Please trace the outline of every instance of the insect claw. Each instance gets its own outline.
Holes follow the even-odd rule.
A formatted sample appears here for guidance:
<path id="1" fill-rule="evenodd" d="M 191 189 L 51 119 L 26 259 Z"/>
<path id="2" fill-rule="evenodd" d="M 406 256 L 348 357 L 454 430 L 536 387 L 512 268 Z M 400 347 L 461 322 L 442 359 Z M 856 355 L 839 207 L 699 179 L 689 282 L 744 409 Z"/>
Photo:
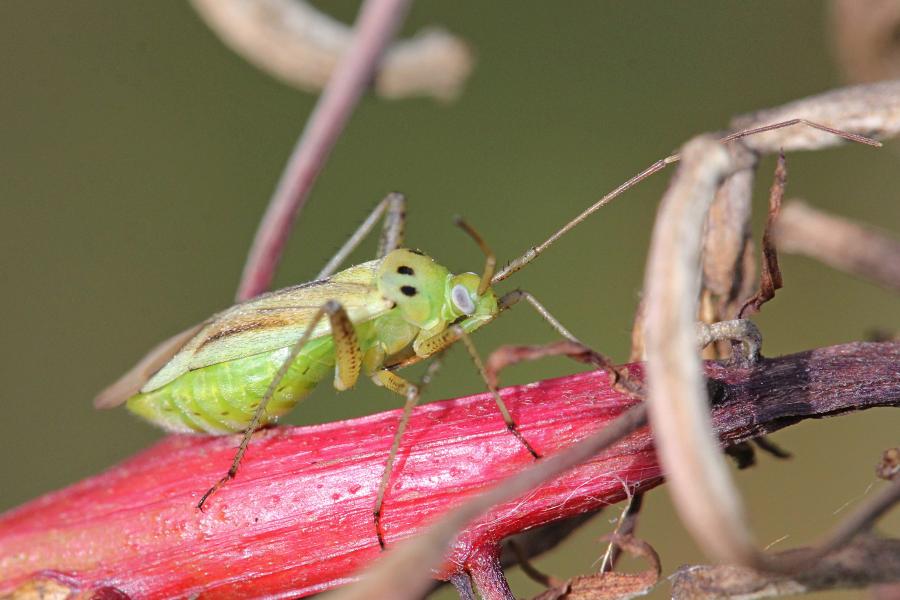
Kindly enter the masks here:
<path id="1" fill-rule="evenodd" d="M 377 540 L 382 551 L 386 550 L 386 544 L 383 535 L 382 531 L 381 518 L 381 511 L 376 509 L 373 513 Z"/>
<path id="2" fill-rule="evenodd" d="M 224 477 L 223 477 L 202 496 L 197 506 L 200 511 L 203 512 L 204 505 L 209 498 L 225 483 L 229 480 L 234 478 L 237 471 L 233 468 L 228 471 Z"/>

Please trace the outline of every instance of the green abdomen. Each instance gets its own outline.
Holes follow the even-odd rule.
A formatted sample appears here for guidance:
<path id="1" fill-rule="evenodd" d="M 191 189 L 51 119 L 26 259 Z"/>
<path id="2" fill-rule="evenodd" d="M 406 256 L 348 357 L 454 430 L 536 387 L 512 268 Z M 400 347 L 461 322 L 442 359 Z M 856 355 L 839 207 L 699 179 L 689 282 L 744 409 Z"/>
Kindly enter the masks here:
<path id="1" fill-rule="evenodd" d="M 290 352 L 290 347 L 276 350 L 189 371 L 162 387 L 147 393 L 140 393 L 127 400 L 127 408 L 136 414 L 171 432 L 194 432 L 212 434 L 227 434 L 244 430 L 249 424 L 272 379 Z M 270 423 L 289 411 L 319 383 L 333 372 L 335 362 L 332 336 L 325 336 L 309 342 L 291 365 L 266 408 L 259 426 Z"/>

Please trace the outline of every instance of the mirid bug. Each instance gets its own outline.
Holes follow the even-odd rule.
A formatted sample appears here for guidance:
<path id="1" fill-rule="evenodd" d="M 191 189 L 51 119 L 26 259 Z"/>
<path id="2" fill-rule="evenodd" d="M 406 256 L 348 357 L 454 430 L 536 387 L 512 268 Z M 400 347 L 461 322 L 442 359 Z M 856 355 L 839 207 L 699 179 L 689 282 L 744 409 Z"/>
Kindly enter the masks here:
<path id="1" fill-rule="evenodd" d="M 97 396 L 95 406 L 107 409 L 124 403 L 129 410 L 170 432 L 220 435 L 245 432 L 230 471 L 199 500 L 200 509 L 219 486 L 234 476 L 253 432 L 288 412 L 333 371 L 335 388 L 342 391 L 353 386 L 363 372 L 377 384 L 406 397 L 406 405 L 383 476 L 374 512 L 377 524 L 395 453 L 411 410 L 418 401 L 420 388 L 393 371 L 437 354 L 462 339 L 483 374 L 483 367 L 467 335 L 494 319 L 502 311 L 525 298 L 564 337 L 575 340 L 533 297 L 519 289 L 499 298 L 490 286 L 496 278 L 494 254 L 473 229 L 460 220 L 458 224 L 480 245 L 486 257 L 483 273 L 454 274 L 419 250 L 402 248 L 406 199 L 395 192 L 384 199 L 314 280 L 260 296 L 217 313 L 206 321 L 163 342 L 119 380 Z M 384 223 L 377 259 L 339 271 L 335 270 L 384 216 Z M 522 437 L 495 389 L 490 385 L 507 427 L 534 456 L 539 456 Z"/>
<path id="2" fill-rule="evenodd" d="M 498 298 L 492 286 L 525 266 L 581 221 L 637 182 L 678 160 L 677 154 L 658 161 L 599 200 L 547 239 L 495 273 L 495 255 L 477 233 L 461 220 L 457 223 L 479 244 L 486 258 L 482 274 L 454 274 L 422 252 L 402 247 L 405 218 L 405 198 L 393 193 L 383 200 L 313 281 L 272 292 L 236 305 L 158 345 L 130 371 L 94 399 L 98 408 L 110 408 L 124 403 L 133 412 L 169 431 L 219 435 L 245 432 L 230 470 L 199 499 L 199 509 L 222 484 L 234 477 L 254 431 L 289 411 L 334 370 L 334 386 L 340 391 L 354 386 L 362 371 L 376 383 L 407 398 L 381 480 L 374 508 L 375 528 L 383 546 L 379 517 L 395 456 L 410 413 L 419 399 L 420 387 L 395 374 L 395 370 L 436 355 L 458 341 L 463 341 L 485 380 L 509 430 L 536 459 L 540 457 L 520 433 L 467 336 L 521 300 L 527 300 L 562 337 L 580 344 L 532 295 L 518 289 Z M 384 224 L 376 259 L 338 272 L 338 268 L 383 216 Z M 800 123 L 857 141 L 879 146 L 875 141 L 805 121 L 795 120 L 732 134 L 724 142 L 758 132 Z"/>

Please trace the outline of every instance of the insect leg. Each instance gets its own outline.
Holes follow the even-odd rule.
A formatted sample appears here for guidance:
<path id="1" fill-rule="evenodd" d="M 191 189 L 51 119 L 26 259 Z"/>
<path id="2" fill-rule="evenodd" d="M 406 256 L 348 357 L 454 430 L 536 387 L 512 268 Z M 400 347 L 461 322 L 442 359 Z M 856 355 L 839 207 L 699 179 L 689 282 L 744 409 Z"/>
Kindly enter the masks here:
<path id="1" fill-rule="evenodd" d="M 373 513 L 376 531 L 380 546 L 384 550 L 385 544 L 381 524 L 381 512 L 385 495 L 401 440 L 406 428 L 413 408 L 417 405 L 423 390 L 430 382 L 442 363 L 442 355 L 438 354 L 428 366 L 418 385 L 412 383 L 400 376 L 386 369 L 379 370 L 372 376 L 376 383 L 406 398 L 402 415 L 393 439 L 392 445 L 384 468 L 376 497 Z"/>
<path id="2" fill-rule="evenodd" d="M 346 390 L 353 386 L 358 379 L 362 363 L 362 354 L 359 346 L 355 329 L 346 311 L 341 304 L 335 301 L 330 301 L 325 304 L 325 309 L 329 316 L 330 322 L 330 327 L 335 348 L 335 372 L 334 387 L 338 390 Z"/>
<path id="3" fill-rule="evenodd" d="M 622 391 L 638 398 L 644 396 L 640 384 L 634 381 L 617 368 L 609 358 L 591 349 L 580 341 L 570 332 L 531 294 L 522 290 L 513 290 L 499 299 L 499 306 L 501 311 L 506 310 L 522 300 L 527 301 L 555 331 L 567 341 L 556 346 L 551 344 L 541 351 L 539 346 L 537 352 L 532 352 L 533 358 L 529 358 L 527 351 L 520 360 L 513 360 L 509 364 L 513 364 L 522 360 L 533 360 L 547 355 L 560 354 L 568 356 L 578 361 L 592 364 L 608 373 L 612 379 L 613 385 Z M 487 371 L 489 377 L 496 378 L 496 373 L 500 370 L 496 368 L 492 371 L 489 367 Z M 493 361 L 496 367 L 496 360 L 493 354 L 489 361 L 489 366 Z"/>
<path id="4" fill-rule="evenodd" d="M 519 440 L 534 458 L 540 458 L 539 454 L 527 441 L 522 435 L 495 386 L 485 370 L 484 365 L 474 345 L 466 331 L 466 320 L 417 343 L 418 352 L 424 355 L 429 355 L 433 353 L 442 351 L 457 341 L 462 340 L 474 363 L 496 403 L 508 430 Z"/>
<path id="5" fill-rule="evenodd" d="M 528 442 L 522 435 L 500 395 L 496 386 L 486 370 L 484 364 L 468 334 L 461 330 L 461 339 L 488 389 L 494 399 L 506 425 L 507 429 L 522 443 L 532 456 L 536 459 L 540 458 L 539 454 Z"/>
<path id="6" fill-rule="evenodd" d="M 522 290 L 513 290 L 500 298 L 499 305 L 501 311 L 508 309 L 522 300 L 527 301 L 554 330 L 567 340 L 583 346 L 580 341 L 559 322 L 534 296 L 527 292 Z"/>
<path id="7" fill-rule="evenodd" d="M 208 499 L 229 480 L 234 478 L 253 434 L 259 427 L 267 406 L 288 370 L 310 338 L 318 323 L 327 315 L 330 319 L 336 347 L 336 368 L 335 385 L 347 383 L 348 387 L 353 384 L 358 376 L 361 361 L 357 344 L 354 355 L 346 346 L 350 343 L 356 344 L 355 332 L 344 309 L 337 301 L 329 300 L 316 312 L 303 334 L 292 347 L 289 354 L 279 367 L 255 410 L 253 417 L 244 432 L 241 442 L 228 472 L 202 496 L 197 506 L 201 510 Z"/>
<path id="8" fill-rule="evenodd" d="M 405 197 L 400 193 L 392 192 L 379 202 L 371 213 L 319 273 L 315 279 L 323 279 L 334 274 L 340 266 L 359 245 L 372 230 L 380 218 L 384 215 L 385 222 L 378 250 L 378 258 L 382 257 L 386 252 L 394 249 L 402 244 L 406 204 Z"/>
<path id="9" fill-rule="evenodd" d="M 388 195 L 384 201 L 387 203 L 385 216 L 381 235 L 379 241 L 376 258 L 382 258 L 388 253 L 402 246 L 404 241 L 406 212 L 406 200 L 404 195 L 395 192 Z"/>

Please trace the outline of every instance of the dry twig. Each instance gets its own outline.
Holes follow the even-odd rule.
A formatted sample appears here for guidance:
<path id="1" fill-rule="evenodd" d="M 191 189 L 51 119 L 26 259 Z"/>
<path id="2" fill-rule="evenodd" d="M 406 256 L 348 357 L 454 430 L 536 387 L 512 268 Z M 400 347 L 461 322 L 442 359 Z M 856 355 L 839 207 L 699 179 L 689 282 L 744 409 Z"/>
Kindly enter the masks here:
<path id="1" fill-rule="evenodd" d="M 755 285 L 750 222 L 752 195 L 758 157 L 746 148 L 740 139 L 728 145 L 733 164 L 743 166 L 726 178 L 718 190 L 709 211 L 704 242 L 703 259 L 703 287 L 710 300 L 710 313 L 701 319 L 708 323 L 736 318 L 738 301 L 749 296 L 748 289 Z"/>
<path id="2" fill-rule="evenodd" d="M 730 483 L 726 466 L 719 453 L 718 445 L 713 437 L 707 405 L 706 385 L 702 375 L 700 357 L 696 350 L 695 320 L 698 311 L 699 273 L 703 229 L 709 206 L 720 184 L 734 169 L 731 158 L 721 144 L 709 137 L 699 137 L 688 143 L 682 151 L 682 163 L 661 203 L 653 233 L 645 278 L 645 351 L 647 355 L 647 400 L 661 461 L 669 478 L 670 489 L 682 519 L 703 548 L 716 559 L 743 564 L 754 561 L 755 550 L 738 495 Z"/>
<path id="3" fill-rule="evenodd" d="M 762 243 L 763 257 L 759 290 L 751 297 L 745 301 L 738 313 L 738 318 L 743 319 L 750 315 L 758 312 L 763 304 L 774 298 L 776 290 L 783 286 L 783 280 L 780 272 L 777 253 L 772 236 L 772 229 L 780 212 L 787 178 L 786 162 L 784 154 L 780 154 L 776 168 L 774 181 L 771 188 L 770 194 L 768 215 Z"/>
<path id="4" fill-rule="evenodd" d="M 884 287 L 900 291 L 900 241 L 874 228 L 858 224 L 813 208 L 800 201 L 792 201 L 785 206 L 775 225 L 774 236 L 776 244 L 781 251 L 808 256 L 839 270 L 871 280 Z"/>
<path id="5" fill-rule="evenodd" d="M 636 573 L 625 573 L 606 571 L 590 575 L 577 576 L 538 595 L 532 600 L 624 600 L 644 595 L 657 584 L 661 571 L 659 556 L 649 544 L 630 535 L 616 534 L 609 537 L 610 543 L 636 557 L 643 557 L 649 564 L 649 569 Z"/>
<path id="6" fill-rule="evenodd" d="M 814 591 L 847 588 L 863 588 L 882 583 L 900 581 L 900 540 L 879 538 L 871 534 L 865 534 L 857 537 L 838 551 L 828 555 L 812 569 L 793 576 L 777 575 L 731 565 L 682 567 L 672 577 L 672 597 L 676 600 L 708 600 L 730 598 L 760 598 L 807 593 Z M 776 554 L 773 559 L 782 558 L 790 562 L 805 551 L 800 549 Z"/>
<path id="7" fill-rule="evenodd" d="M 738 496 L 733 487 L 711 433 L 699 356 L 693 351 L 694 319 L 698 311 L 700 255 L 703 227 L 713 197 L 722 181 L 743 167 L 713 139 L 701 137 L 687 144 L 682 154 L 682 164 L 662 202 L 654 230 L 645 282 L 646 337 L 650 414 L 673 495 L 680 514 L 699 543 L 714 559 L 761 568 L 785 568 L 785 564 L 774 564 L 756 549 Z M 900 82 L 888 82 L 831 92 L 734 120 L 735 127 L 742 130 L 765 128 L 770 124 L 794 120 L 798 126 L 762 131 L 751 137 L 742 134 L 742 142 L 752 152 L 763 153 L 778 149 L 814 149 L 833 145 L 841 139 L 833 135 L 836 129 L 869 134 L 880 137 L 895 135 L 900 128 Z M 872 505 L 873 515 L 880 508 Z"/>
<path id="8" fill-rule="evenodd" d="M 353 34 L 351 28 L 323 13 L 303 0 L 192 0 L 193 5 L 206 22 L 229 47 L 257 67 L 284 82 L 306 91 L 319 91 L 325 86 L 341 58 L 350 47 Z M 413 38 L 397 42 L 387 49 L 374 76 L 376 93 L 387 98 L 399 98 L 420 95 L 429 95 L 444 101 L 452 100 L 458 95 L 473 66 L 472 53 L 461 39 L 436 26 L 421 31 Z"/>

